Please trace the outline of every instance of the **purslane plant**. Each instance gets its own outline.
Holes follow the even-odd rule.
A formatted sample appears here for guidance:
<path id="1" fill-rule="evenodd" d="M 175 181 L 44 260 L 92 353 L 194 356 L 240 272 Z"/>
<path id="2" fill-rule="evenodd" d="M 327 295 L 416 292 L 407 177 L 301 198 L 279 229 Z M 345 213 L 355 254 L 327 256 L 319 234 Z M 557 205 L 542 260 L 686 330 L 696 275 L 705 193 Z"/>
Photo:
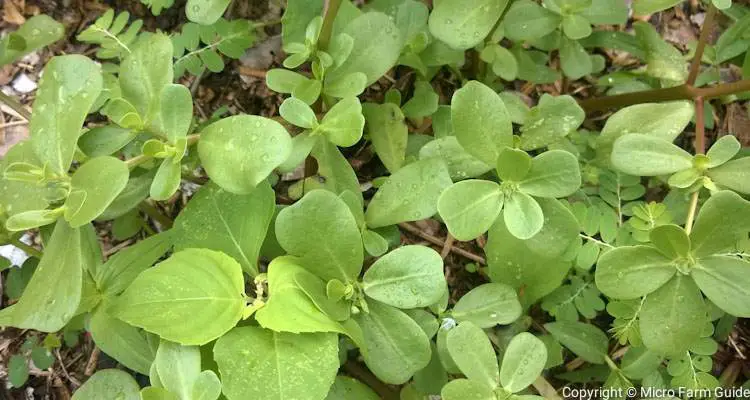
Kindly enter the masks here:
<path id="1" fill-rule="evenodd" d="M 194 117 L 191 90 L 176 82 L 184 71 L 220 70 L 217 51 L 235 58 L 251 41 L 247 23 L 220 19 L 230 1 L 188 1 L 185 11 L 191 22 L 176 36 L 140 31 L 140 24 L 109 11 L 79 38 L 103 46 L 97 57 L 121 60 L 117 69 L 78 55 L 55 56 L 47 63 L 33 107 L 30 139 L 13 147 L 0 163 L 0 218 L 4 223 L 2 239 L 19 245 L 19 233 L 38 227 L 45 247 L 17 302 L 0 311 L 0 325 L 52 333 L 83 325 L 99 348 L 128 369 L 149 377 L 145 389 L 123 370 L 100 370 L 75 392 L 74 399 L 347 399 L 392 398 L 397 384 L 403 398 L 487 399 L 558 398 L 543 375 L 564 362 L 564 350 L 580 358 L 606 387 L 702 387 L 720 385 L 708 372 L 722 332 L 738 317 L 750 316 L 747 271 L 750 227 L 746 161 L 734 136 L 720 137 L 705 155 L 704 101 L 633 105 L 610 116 L 599 134 L 581 128 L 586 112 L 571 96 L 542 95 L 532 108 L 511 92 L 496 90 L 496 79 L 522 78 L 549 59 L 546 51 L 559 48 L 562 72 L 574 78 L 592 73 L 595 60 L 584 51 L 585 40 L 602 40 L 589 23 L 624 23 L 621 8 L 607 9 L 610 2 L 503 2 L 442 0 L 432 10 L 416 0 L 375 0 L 361 10 L 348 1 L 289 1 L 282 25 L 285 67 L 268 71 L 266 82 L 270 89 L 287 95 L 278 112 L 287 123 L 251 114 L 204 120 Z M 649 24 L 638 22 L 635 36 L 612 35 L 615 43 L 645 59 L 648 75 L 693 87 L 695 78 L 676 49 L 664 42 Z M 140 220 L 139 209 L 155 219 L 156 232 L 104 259 L 94 223 Z M 445 275 L 459 272 L 444 260 L 449 252 L 468 254 L 452 242 L 480 239 L 486 258 L 470 254 L 490 281 L 474 287 L 449 286 Z M 384 165 L 367 196 L 355 170 L 338 147 L 369 147 Z M 172 221 L 155 210 L 155 202 L 170 200 L 199 165 L 209 178 Z M 392 88 L 380 99 L 363 103 L 359 96 L 397 64 L 416 71 L 413 88 Z M 422 232 L 422 238 L 442 246 L 443 254 L 423 244 L 402 244 L 398 226 L 413 230 L 412 221 L 442 220 L 451 236 L 444 242 Z M 446 105 L 431 82 L 442 67 L 462 81 Z M 694 117 L 698 140 L 695 157 L 672 144 Z M 305 175 L 282 194 L 278 176 L 304 167 Z M 480 64 L 470 81 L 460 76 L 468 49 Z M 630 345 L 621 360 L 611 352 L 607 326 L 618 343 Z M 646 203 L 646 186 L 670 191 L 657 202 Z M 550 317 L 532 326 L 532 307 L 539 302 Z M 355 350 L 368 369 L 364 374 L 351 373 Z M 107 123 L 84 125 L 89 113 L 100 113 Z M 277 205 L 277 194 L 296 200 L 290 205 Z M 514 68 L 500 64 L 510 53 L 518 65 Z M 14 369 L 28 361 L 23 353 L 12 360 Z M 571 70 L 571 60 L 585 60 L 584 69 Z M 171 2 L 151 1 L 155 13 Z M 511 51 L 503 51 L 504 38 L 514 42 Z M 558 377 L 575 382 L 579 378 L 563 373 Z M 342 369 L 366 383 L 338 374 Z"/>

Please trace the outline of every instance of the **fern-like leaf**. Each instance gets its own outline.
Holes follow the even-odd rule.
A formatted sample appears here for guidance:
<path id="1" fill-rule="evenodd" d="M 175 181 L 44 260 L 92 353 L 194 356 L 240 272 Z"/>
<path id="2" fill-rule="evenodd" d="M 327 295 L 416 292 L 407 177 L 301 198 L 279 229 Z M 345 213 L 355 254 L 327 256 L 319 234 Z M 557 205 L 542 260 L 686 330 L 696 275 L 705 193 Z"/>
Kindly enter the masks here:
<path id="1" fill-rule="evenodd" d="M 157 16 L 160 15 L 163 10 L 169 8 L 174 4 L 174 0 L 141 0 L 141 3 L 149 7 L 153 15 Z"/>
<path id="2" fill-rule="evenodd" d="M 194 23 L 188 23 L 184 25 L 181 33 L 172 36 L 175 61 L 175 77 L 181 76 L 187 71 L 194 75 L 198 75 L 205 69 L 214 72 L 221 72 L 224 68 L 224 62 L 222 55 L 226 56 L 232 59 L 238 59 L 244 54 L 245 50 L 253 45 L 256 39 L 251 21 L 245 20 L 238 20 L 228 21 L 222 18 L 212 25 L 201 25 Z"/>
<path id="3" fill-rule="evenodd" d="M 96 56 L 101 59 L 106 59 L 121 58 L 130 53 L 130 47 L 136 39 L 143 24 L 143 20 L 137 20 L 128 26 L 130 15 L 127 11 L 121 12 L 115 16 L 115 11 L 111 9 L 106 12 L 91 25 L 78 35 L 77 39 L 83 42 L 98 44 L 101 48 L 96 52 Z"/>

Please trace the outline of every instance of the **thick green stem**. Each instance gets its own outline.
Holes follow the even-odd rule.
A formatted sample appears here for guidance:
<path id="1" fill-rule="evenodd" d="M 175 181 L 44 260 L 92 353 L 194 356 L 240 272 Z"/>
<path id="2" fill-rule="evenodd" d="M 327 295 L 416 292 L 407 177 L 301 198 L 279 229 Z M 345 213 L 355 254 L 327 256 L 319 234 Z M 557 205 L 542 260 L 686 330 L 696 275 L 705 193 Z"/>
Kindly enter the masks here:
<path id="1" fill-rule="evenodd" d="M 15 111 L 19 115 L 25 119 L 31 121 L 31 113 L 20 103 L 14 98 L 0 91 L 0 102 L 3 103 Z"/>
<path id="2" fill-rule="evenodd" d="M 706 146 L 705 133 L 705 126 L 704 103 L 703 98 L 699 97 L 695 99 L 695 105 L 696 113 L 695 117 L 696 123 L 696 133 L 694 145 L 696 154 L 704 154 Z M 694 220 L 696 214 L 700 190 L 696 190 L 692 195 L 687 218 L 685 225 L 685 230 L 688 235 L 691 233 Z"/>
<path id="3" fill-rule="evenodd" d="M 164 215 L 152 204 L 148 201 L 142 201 L 139 206 L 140 210 L 147 214 L 151 218 L 157 221 L 161 225 L 164 230 L 169 229 L 173 226 L 173 221 L 168 217 Z"/>
<path id="4" fill-rule="evenodd" d="M 332 34 L 334 21 L 343 0 L 325 0 L 324 17 L 318 41 L 318 48 L 324 51 L 328 48 Z"/>

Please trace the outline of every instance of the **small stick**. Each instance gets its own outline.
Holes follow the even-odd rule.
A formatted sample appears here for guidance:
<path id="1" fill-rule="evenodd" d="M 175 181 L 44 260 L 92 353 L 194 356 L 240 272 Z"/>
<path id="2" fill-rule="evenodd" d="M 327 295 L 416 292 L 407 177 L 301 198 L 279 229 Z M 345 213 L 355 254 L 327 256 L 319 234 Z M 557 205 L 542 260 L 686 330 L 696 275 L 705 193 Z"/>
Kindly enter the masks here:
<path id="1" fill-rule="evenodd" d="M 445 241 L 439 238 L 424 232 L 419 229 L 408 223 L 400 223 L 399 226 L 409 232 L 433 244 L 441 247 L 445 246 Z M 450 251 L 483 265 L 486 265 L 486 262 L 484 258 L 478 255 L 472 253 L 466 250 L 453 246 L 452 245 Z"/>

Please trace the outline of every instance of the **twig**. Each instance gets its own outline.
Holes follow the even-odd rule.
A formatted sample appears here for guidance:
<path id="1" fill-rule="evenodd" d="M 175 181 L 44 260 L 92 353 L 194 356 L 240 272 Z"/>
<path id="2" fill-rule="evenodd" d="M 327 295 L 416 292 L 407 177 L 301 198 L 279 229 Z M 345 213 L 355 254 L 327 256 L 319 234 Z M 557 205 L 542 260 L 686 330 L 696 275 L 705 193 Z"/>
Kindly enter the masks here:
<path id="1" fill-rule="evenodd" d="M 445 259 L 451 251 L 451 250 L 453 246 L 454 240 L 453 236 L 449 233 L 448 233 L 443 247 L 441 253 L 441 258 Z"/>
<path id="2" fill-rule="evenodd" d="M 370 372 L 364 368 L 358 363 L 351 360 L 348 360 L 343 367 L 346 372 L 353 377 L 361 381 L 374 390 L 379 395 L 381 399 L 388 400 L 399 400 L 399 394 L 393 389 L 379 380 Z"/>
<path id="3" fill-rule="evenodd" d="M 1 124 L 0 126 L 0 130 L 7 128 L 17 126 L 26 125 L 30 122 L 26 120 L 22 120 L 18 121 L 13 121 Z"/>
<path id="4" fill-rule="evenodd" d="M 543 376 L 539 376 L 532 384 L 541 396 L 545 399 L 560 400 L 564 400 L 559 395 L 555 389 Z"/>
<path id="5" fill-rule="evenodd" d="M 0 102 L 3 103 L 9 107 L 14 111 L 20 116 L 25 119 L 31 121 L 31 113 L 19 102 L 14 98 L 8 95 L 1 91 L 0 92 Z"/>
<path id="6" fill-rule="evenodd" d="M 399 227 L 433 244 L 441 247 L 445 247 L 445 241 L 439 238 L 424 232 L 408 223 L 400 223 Z M 450 251 L 473 261 L 486 266 L 486 260 L 482 257 L 460 248 L 452 246 Z"/>
<path id="7" fill-rule="evenodd" d="M 86 364 L 84 371 L 84 376 L 91 376 L 95 372 L 98 362 L 99 356 L 101 351 L 98 347 L 94 346 L 94 348 Z"/>
<path id="8" fill-rule="evenodd" d="M 244 66 L 239 66 L 238 70 L 241 75 L 254 77 L 256 78 L 265 80 L 266 78 L 267 71 L 255 69 Z"/>
<path id="9" fill-rule="evenodd" d="M 81 386 L 81 382 L 76 379 L 69 374 L 61 357 L 58 349 L 55 349 L 54 351 L 64 376 L 72 383 L 76 386 L 79 387 Z"/>

